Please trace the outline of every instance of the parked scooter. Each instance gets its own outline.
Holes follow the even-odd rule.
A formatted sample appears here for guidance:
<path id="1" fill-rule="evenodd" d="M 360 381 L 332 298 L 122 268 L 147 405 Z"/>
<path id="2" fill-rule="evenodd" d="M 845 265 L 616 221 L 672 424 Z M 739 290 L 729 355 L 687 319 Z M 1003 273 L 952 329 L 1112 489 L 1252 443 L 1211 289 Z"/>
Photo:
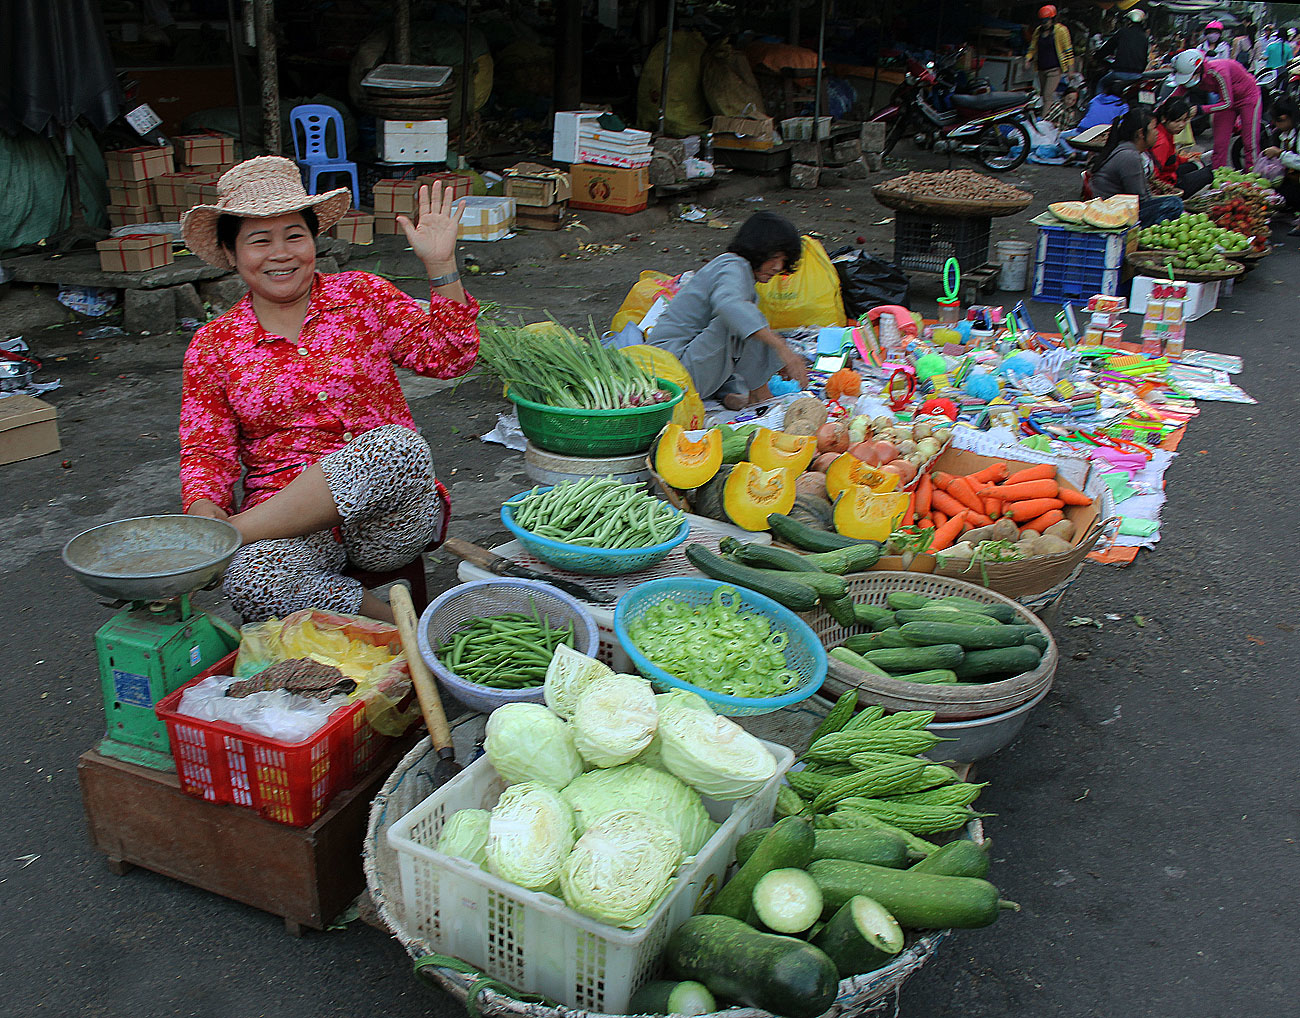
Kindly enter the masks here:
<path id="1" fill-rule="evenodd" d="M 901 139 L 915 132 L 922 147 L 933 147 L 946 142 L 947 151 L 969 155 L 986 168 L 995 172 L 1005 172 L 1022 165 L 1030 151 L 1029 121 L 1031 108 L 1037 103 L 1037 96 L 1026 92 L 991 92 L 975 95 L 952 94 L 945 97 L 950 109 L 939 109 L 931 102 L 930 91 L 936 83 L 933 65 L 924 66 L 913 61 L 887 106 L 873 117 L 871 121 L 889 124 L 883 152 L 888 155 Z"/>

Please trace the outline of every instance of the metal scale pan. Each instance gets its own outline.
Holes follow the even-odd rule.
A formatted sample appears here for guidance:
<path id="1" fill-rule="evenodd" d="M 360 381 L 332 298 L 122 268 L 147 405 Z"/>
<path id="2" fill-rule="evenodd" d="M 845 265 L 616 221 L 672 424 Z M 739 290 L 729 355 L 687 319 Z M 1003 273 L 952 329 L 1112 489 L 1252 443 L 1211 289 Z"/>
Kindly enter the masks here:
<path id="1" fill-rule="evenodd" d="M 226 521 L 191 515 L 158 515 L 115 521 L 86 530 L 69 540 L 62 550 L 63 561 L 90 590 L 113 598 L 139 601 L 172 598 L 196 591 L 221 575 L 242 544 L 238 530 Z"/>

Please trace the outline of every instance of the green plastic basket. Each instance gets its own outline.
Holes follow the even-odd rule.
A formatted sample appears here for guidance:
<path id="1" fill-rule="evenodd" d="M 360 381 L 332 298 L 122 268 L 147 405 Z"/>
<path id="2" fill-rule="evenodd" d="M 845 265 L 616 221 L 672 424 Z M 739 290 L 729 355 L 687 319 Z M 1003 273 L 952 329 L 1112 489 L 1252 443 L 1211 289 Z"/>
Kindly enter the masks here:
<path id="1" fill-rule="evenodd" d="M 641 453 L 648 450 L 654 438 L 669 420 L 675 407 L 684 398 L 682 389 L 668 380 L 657 378 L 659 388 L 672 394 L 672 399 L 646 406 L 612 410 L 593 410 L 552 407 L 519 398 L 508 392 L 507 396 L 516 406 L 521 430 L 534 445 L 546 451 L 584 457 L 601 457 Z"/>

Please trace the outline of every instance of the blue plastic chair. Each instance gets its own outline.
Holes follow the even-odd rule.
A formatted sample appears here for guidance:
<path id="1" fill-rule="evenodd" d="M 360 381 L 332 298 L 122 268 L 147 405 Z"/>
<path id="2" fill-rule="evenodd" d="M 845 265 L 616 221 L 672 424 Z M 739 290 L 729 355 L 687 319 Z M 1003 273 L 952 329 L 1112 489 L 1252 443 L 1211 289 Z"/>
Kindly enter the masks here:
<path id="1" fill-rule="evenodd" d="M 318 193 L 317 183 L 320 177 L 341 174 L 350 177 L 354 208 L 360 208 L 359 189 L 356 163 L 347 160 L 343 118 L 337 110 L 327 105 L 308 104 L 295 107 L 290 114 L 290 125 L 295 154 L 295 161 L 303 171 L 305 186 L 310 194 Z M 333 146 L 330 136 L 333 126 Z"/>

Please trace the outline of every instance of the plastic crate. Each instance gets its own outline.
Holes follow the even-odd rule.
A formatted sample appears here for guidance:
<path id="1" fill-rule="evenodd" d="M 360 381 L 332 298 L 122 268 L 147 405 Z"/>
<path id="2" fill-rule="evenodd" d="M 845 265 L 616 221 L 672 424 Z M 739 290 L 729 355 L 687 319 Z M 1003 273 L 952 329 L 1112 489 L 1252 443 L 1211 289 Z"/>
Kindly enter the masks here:
<path id="1" fill-rule="evenodd" d="M 659 388 L 671 394 L 671 399 L 638 407 L 603 410 L 587 410 L 548 406 L 517 397 L 507 392 L 507 396 L 516 406 L 521 431 L 536 447 L 550 452 L 585 457 L 605 457 L 641 453 L 649 449 L 655 437 L 671 417 L 674 409 L 684 396 L 681 387 L 659 377 Z"/>
<path id="2" fill-rule="evenodd" d="M 1058 303 L 1086 304 L 1089 298 L 1098 294 L 1117 295 L 1119 291 L 1120 273 L 1124 258 L 1127 231 L 1108 233 L 1086 233 L 1053 226 L 1040 226 L 1035 257 L 1033 294 L 1034 300 Z"/>
<path id="3" fill-rule="evenodd" d="M 225 658 L 156 704 L 156 714 L 166 725 L 181 787 L 185 793 L 211 802 L 231 803 L 253 809 L 268 819 L 296 827 L 308 826 L 322 815 L 335 794 L 347 788 L 376 764 L 391 740 L 373 729 L 366 718 L 364 702 L 358 700 L 334 712 L 323 728 L 302 743 L 288 743 L 262 736 L 225 722 L 200 720 L 177 712 L 185 689 L 209 676 L 233 674 L 236 652 Z"/>
<path id="4" fill-rule="evenodd" d="M 903 211 L 895 211 L 895 262 L 904 270 L 942 273 L 949 258 L 955 258 L 963 272 L 978 268 L 988 263 L 991 228 L 991 216 L 966 217 L 925 215 Z"/>
<path id="5" fill-rule="evenodd" d="M 408 931 L 441 953 L 460 958 L 492 977 L 586 1011 L 607 1014 L 627 1014 L 630 997 L 637 988 L 659 974 L 662 952 L 671 933 L 716 894 L 740 836 L 770 823 L 778 787 L 794 756 L 787 747 L 765 742 L 777 761 L 777 773 L 752 797 L 730 803 L 703 798 L 707 811 L 721 825 L 699 853 L 682 864 L 670 891 L 643 926 L 631 930 L 605 925 L 571 910 L 558 896 L 521 889 L 462 859 L 445 856 L 433 848 L 447 819 L 458 809 L 492 807 L 505 786 L 485 756 L 476 761 L 389 828 L 387 841 L 396 852 Z"/>

